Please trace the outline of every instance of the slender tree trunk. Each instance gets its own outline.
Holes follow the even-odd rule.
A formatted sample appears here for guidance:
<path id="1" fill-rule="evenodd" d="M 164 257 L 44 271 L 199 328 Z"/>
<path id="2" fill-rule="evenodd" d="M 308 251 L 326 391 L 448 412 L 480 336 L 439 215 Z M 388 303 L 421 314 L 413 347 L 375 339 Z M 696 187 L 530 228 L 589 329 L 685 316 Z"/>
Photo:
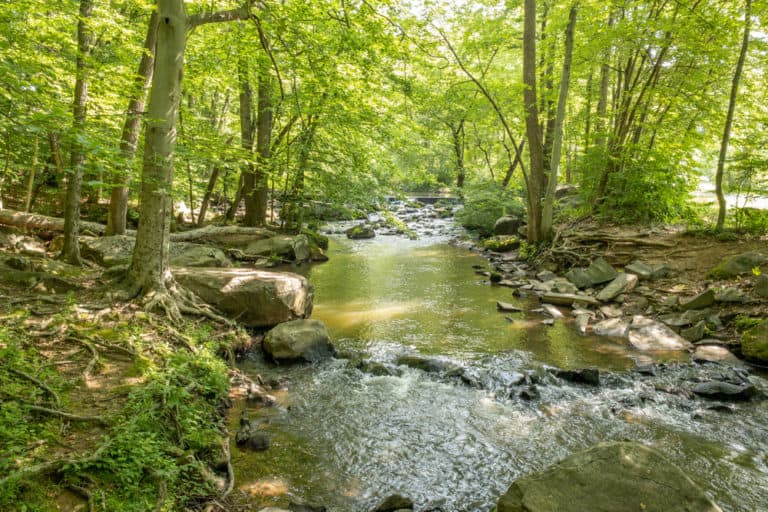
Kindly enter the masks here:
<path id="1" fill-rule="evenodd" d="M 169 242 L 171 211 L 171 193 L 173 182 L 173 155 L 177 138 L 176 125 L 179 107 L 188 21 L 182 0 L 158 0 L 158 22 L 156 62 L 147 117 L 141 186 L 141 214 L 132 261 L 129 271 L 129 278 L 140 294 L 167 293 L 167 285 L 173 281 L 169 269 Z"/>
<path id="2" fill-rule="evenodd" d="M 541 201 L 545 177 L 542 138 L 539 117 L 537 98 L 536 55 L 536 0 L 524 0 L 523 66 L 524 98 L 526 131 L 529 147 L 530 166 L 526 181 L 527 185 L 527 228 L 528 240 L 532 242 L 538 242 L 543 239 L 541 227 L 542 205 Z"/>
<path id="3" fill-rule="evenodd" d="M 111 192 L 107 229 L 107 235 L 120 235 L 125 234 L 129 190 L 128 185 L 131 175 L 141 127 L 141 121 L 149 88 L 151 84 L 154 70 L 154 57 L 156 49 L 158 24 L 158 10 L 153 10 L 149 22 L 142 55 L 134 82 L 133 96 L 130 98 L 120 143 L 120 149 L 124 167 L 115 178 L 116 183 Z"/>
<path id="4" fill-rule="evenodd" d="M 574 34 L 578 11 L 578 7 L 574 4 L 570 11 L 569 22 L 566 30 L 564 59 L 557 108 L 552 136 L 552 153 L 550 159 L 549 173 L 542 211 L 542 235 L 546 240 L 552 236 L 554 204 L 557 186 L 563 136 L 563 128 L 569 84 L 574 41 Z"/>
<path id="5" fill-rule="evenodd" d="M 735 71 L 733 76 L 727 115 L 722 138 L 721 143 L 716 174 L 716 194 L 719 206 L 716 227 L 716 231 L 721 231 L 724 226 L 727 207 L 723 191 L 722 185 L 726 160 L 738 93 L 739 85 L 746 56 L 748 50 L 751 24 L 751 0 L 746 0 L 745 5 L 744 28 L 742 43 Z"/>
<path id="6" fill-rule="evenodd" d="M 254 173 L 253 188 L 250 195 L 246 197 L 246 226 L 262 226 L 266 221 L 266 213 L 268 202 L 268 180 L 271 156 L 271 134 L 273 122 L 272 101 L 272 82 L 270 74 L 270 61 L 263 56 L 259 60 L 257 115 L 257 136 L 256 145 L 257 163 Z"/>
<path id="7" fill-rule="evenodd" d="M 33 156 L 30 171 L 28 178 L 27 189 L 25 204 L 25 212 L 29 213 L 31 209 L 32 198 L 34 187 L 34 183 L 36 175 L 38 162 L 39 150 L 39 137 L 35 134 L 33 146 Z"/>
<path id="8" fill-rule="evenodd" d="M 220 173 L 220 167 L 218 164 L 213 166 L 205 194 L 202 200 L 200 210 L 198 214 L 197 223 L 197 227 L 203 227 L 211 197 Z"/>
<path id="9" fill-rule="evenodd" d="M 606 133 L 608 123 L 607 114 L 610 73 L 610 68 L 609 64 L 612 56 L 610 50 L 606 50 L 603 56 L 600 68 L 600 86 L 597 110 L 597 121 L 595 129 L 597 135 L 595 141 L 596 145 L 604 148 L 607 140 Z M 613 13 L 609 16 L 608 25 L 609 29 L 613 27 L 614 21 Z"/>
<path id="10" fill-rule="evenodd" d="M 241 172 L 242 187 L 238 187 L 235 199 L 233 217 L 239 205 L 241 195 L 245 196 L 246 212 L 244 221 L 246 226 L 257 226 L 257 220 L 251 200 L 256 187 L 255 167 L 253 157 L 254 134 L 255 130 L 252 117 L 253 107 L 253 97 L 248 68 L 248 62 L 243 54 L 238 61 L 239 97 L 241 140 L 241 146 L 248 156 L 248 161 L 245 168 Z"/>
<path id="11" fill-rule="evenodd" d="M 459 189 L 463 188 L 465 177 L 465 163 L 464 159 L 465 149 L 465 133 L 464 129 L 465 119 L 461 119 L 457 127 L 450 126 L 453 138 L 454 153 L 456 158 L 456 166 L 457 170 L 456 175 L 456 185 Z"/>
<path id="12" fill-rule="evenodd" d="M 67 184 L 65 208 L 65 219 L 64 242 L 60 257 L 63 261 L 75 265 L 82 265 L 78 241 L 80 208 L 84 155 L 84 149 L 81 139 L 85 132 L 85 128 L 88 93 L 88 77 L 87 62 L 93 43 L 93 33 L 89 26 L 93 13 L 93 0 L 80 0 L 78 28 L 78 52 L 76 60 L 76 75 L 73 112 L 73 138 L 71 158 L 71 172 Z"/>

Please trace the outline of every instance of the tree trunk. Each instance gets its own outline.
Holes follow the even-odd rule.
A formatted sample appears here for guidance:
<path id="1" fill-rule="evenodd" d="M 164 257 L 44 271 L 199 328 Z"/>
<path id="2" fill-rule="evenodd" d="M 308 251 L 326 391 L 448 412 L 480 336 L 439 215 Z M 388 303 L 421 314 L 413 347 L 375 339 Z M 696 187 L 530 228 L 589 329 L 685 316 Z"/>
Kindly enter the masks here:
<path id="1" fill-rule="evenodd" d="M 738 89 L 749 44 L 751 20 L 751 0 L 746 0 L 745 5 L 744 28 L 742 43 L 735 71 L 733 76 L 728 109 L 719 155 L 716 176 L 716 193 L 719 207 L 716 228 L 717 231 L 721 231 L 724 226 L 727 205 L 725 199 L 722 186 L 725 164 L 733 121 L 738 93 Z"/>
<path id="2" fill-rule="evenodd" d="M 253 187 L 245 199 L 246 203 L 246 226 L 257 226 L 264 225 L 266 221 L 266 213 L 268 201 L 268 179 L 271 156 L 271 134 L 273 122 L 272 101 L 272 82 L 270 74 L 270 61 L 263 55 L 259 60 L 257 114 L 257 138 L 256 143 L 257 163 L 253 175 Z"/>
<path id="3" fill-rule="evenodd" d="M 553 225 L 553 211 L 557 186 L 563 136 L 563 128 L 569 84 L 574 41 L 574 34 L 578 10 L 578 7 L 574 4 L 570 11 L 565 40 L 565 50 L 560 88 L 554 127 L 552 131 L 552 152 L 550 158 L 549 174 L 547 183 L 546 192 L 543 202 L 542 217 L 542 236 L 546 239 L 551 238 Z"/>
<path id="4" fill-rule="evenodd" d="M 527 187 L 527 228 L 528 240 L 532 242 L 540 242 L 543 238 L 541 228 L 541 217 L 542 213 L 541 196 L 545 177 L 544 173 L 543 148 L 537 100 L 536 69 L 536 0 L 524 0 L 523 66 L 524 96 L 524 104 L 526 112 L 525 122 L 529 148 L 530 166 L 526 181 Z"/>
<path id="5" fill-rule="evenodd" d="M 237 190 L 232 211 L 232 220 L 239 205 L 241 196 L 245 196 L 246 209 L 245 224 L 249 226 L 257 226 L 253 205 L 249 202 L 255 188 L 255 167 L 253 162 L 254 126 L 252 117 L 253 107 L 253 98 L 248 69 L 248 62 L 242 54 L 238 61 L 239 103 L 240 112 L 241 146 L 248 155 L 248 162 L 245 169 L 241 170 L 241 180 L 242 184 Z"/>
<path id="6" fill-rule="evenodd" d="M 84 155 L 84 148 L 81 140 L 85 132 L 86 111 L 88 96 L 88 73 L 86 60 L 89 56 L 93 42 L 93 34 L 89 26 L 93 13 L 93 0 L 81 0 L 80 4 L 77 34 L 78 42 L 78 51 L 76 61 L 76 75 L 73 110 L 73 138 L 71 158 L 71 173 L 68 179 L 65 206 L 65 219 L 64 242 L 60 257 L 63 261 L 75 265 L 82 265 L 78 241 L 80 208 Z"/>
<path id="7" fill-rule="evenodd" d="M 456 181 L 456 185 L 459 189 L 463 188 L 465 177 L 465 164 L 464 160 L 465 146 L 465 134 L 464 127 L 465 119 L 461 119 L 457 127 L 455 128 L 451 125 L 451 132 L 452 130 L 454 151 L 456 158 L 457 177 Z"/>
<path id="8" fill-rule="evenodd" d="M 25 202 L 25 212 L 29 213 L 31 209 L 33 191 L 34 189 L 34 183 L 37 170 L 39 151 L 39 137 L 35 134 L 33 146 L 33 155 L 32 162 L 28 179 L 27 190 Z"/>
<path id="9" fill-rule="evenodd" d="M 107 233 L 111 235 L 120 235 L 125 234 L 129 190 L 128 185 L 132 171 L 135 154 L 140 134 L 141 122 L 147 95 L 151 83 L 154 70 L 154 57 L 156 49 L 158 24 L 158 11 L 153 9 L 149 22 L 142 55 L 134 82 L 133 97 L 130 98 L 120 143 L 120 148 L 124 166 L 123 171 L 116 176 L 115 185 L 112 189 L 108 216 Z"/>
<path id="10" fill-rule="evenodd" d="M 197 227 L 203 227 L 211 197 L 220 173 L 220 166 L 215 164 L 212 169 L 211 174 L 201 205 L 197 220 Z"/>
<path id="11" fill-rule="evenodd" d="M 169 269 L 169 244 L 173 166 L 173 157 L 176 141 L 176 123 L 179 107 L 186 41 L 187 19 L 182 0 L 158 0 L 158 22 L 156 63 L 148 109 L 141 186 L 141 214 L 132 261 L 129 271 L 129 278 L 139 293 L 147 294 L 167 292 L 167 286 L 173 281 Z"/>

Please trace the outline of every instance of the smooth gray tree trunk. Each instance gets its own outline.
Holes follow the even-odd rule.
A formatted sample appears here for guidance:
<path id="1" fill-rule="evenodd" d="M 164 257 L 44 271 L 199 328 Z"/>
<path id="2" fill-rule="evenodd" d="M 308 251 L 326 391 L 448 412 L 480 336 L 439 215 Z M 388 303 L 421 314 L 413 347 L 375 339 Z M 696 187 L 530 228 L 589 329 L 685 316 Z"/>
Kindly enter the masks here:
<path id="1" fill-rule="evenodd" d="M 81 265 L 78 237 L 83 169 L 83 165 L 85 157 L 83 144 L 81 139 L 84 135 L 87 111 L 88 91 L 88 76 L 87 61 L 93 45 L 94 36 L 89 24 L 93 14 L 93 0 L 80 0 L 78 28 L 77 27 L 78 50 L 76 61 L 76 76 L 73 107 L 73 136 L 71 158 L 71 173 L 67 182 L 67 187 L 65 203 L 65 224 L 63 248 L 59 258 L 73 265 Z"/>
<path id="2" fill-rule="evenodd" d="M 144 43 L 142 55 L 134 81 L 133 95 L 129 100 L 126 118 L 121 136 L 120 149 L 124 167 L 121 173 L 116 176 L 115 184 L 111 192 L 107 228 L 107 234 L 112 235 L 124 235 L 126 230 L 126 221 L 129 191 L 128 185 L 130 178 L 141 129 L 141 121 L 154 70 L 154 59 L 156 48 L 158 24 L 158 11 L 154 10 L 151 14 Z"/>
<path id="3" fill-rule="evenodd" d="M 751 0 L 746 0 L 745 5 L 744 28 L 742 43 L 737 63 L 732 82 L 727 115 L 722 138 L 717 167 L 715 184 L 716 186 L 716 194 L 719 206 L 716 227 L 716 231 L 721 231 L 724 225 L 727 207 L 725 199 L 722 185 L 726 160 L 738 93 L 738 89 L 749 44 L 751 21 Z"/>
<path id="4" fill-rule="evenodd" d="M 546 240 L 552 236 L 554 206 L 562 148 L 563 134 L 563 129 L 569 85 L 574 42 L 574 35 L 578 9 L 575 3 L 570 12 L 568 25 L 566 31 L 564 59 L 557 107 L 552 135 L 551 154 L 549 160 L 549 172 L 545 196 L 543 200 L 542 211 L 542 235 Z"/>

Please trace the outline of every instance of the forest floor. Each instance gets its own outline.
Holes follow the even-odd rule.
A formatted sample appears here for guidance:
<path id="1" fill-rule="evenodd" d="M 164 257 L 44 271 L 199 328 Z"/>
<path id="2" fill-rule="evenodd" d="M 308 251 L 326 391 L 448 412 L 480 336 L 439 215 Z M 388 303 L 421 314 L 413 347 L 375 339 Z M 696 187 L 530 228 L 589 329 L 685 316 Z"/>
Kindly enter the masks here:
<path id="1" fill-rule="evenodd" d="M 233 487 L 225 416 L 230 404 L 232 370 L 224 361 L 232 358 L 232 350 L 251 339 L 243 330 L 190 319 L 181 327 L 143 310 L 138 304 L 110 301 L 111 282 L 102 277 L 102 270 L 92 266 L 65 280 L 74 285 L 70 291 L 58 290 L 55 266 L 48 266 L 53 255 L 30 250 L 27 243 L 0 252 L 0 259 L 31 268 L 30 281 L 0 279 L 0 510 L 176 510 L 183 509 L 232 510 L 237 508 L 225 499 Z M 768 237 L 719 239 L 707 234 L 693 234 L 672 226 L 639 229 L 583 223 L 568 225 L 556 241 L 560 263 L 583 264 L 601 255 L 618 267 L 636 260 L 653 264 L 664 264 L 673 269 L 671 276 L 654 282 L 651 287 L 660 293 L 690 297 L 715 284 L 749 289 L 750 276 L 714 283 L 706 274 L 727 257 L 750 251 L 768 252 Z M 768 299 L 721 306 L 726 318 L 766 316 Z M 734 343 L 739 334 L 726 323 L 726 335 Z M 33 278 L 43 273 L 50 274 L 51 280 Z"/>
<path id="2" fill-rule="evenodd" d="M 229 406 L 230 379 L 232 372 L 223 359 L 232 356 L 232 348 L 250 338 L 241 330 L 204 321 L 187 320 L 184 325 L 171 325 L 165 318 L 146 313 L 135 303 L 111 302 L 112 283 L 102 280 L 100 269 L 87 268 L 77 276 L 67 275 L 67 282 L 74 285 L 68 293 L 54 293 L 45 286 L 52 281 L 39 280 L 30 290 L 27 283 L 9 284 L 0 277 L 0 510 L 115 510 L 128 511 L 200 509 L 225 510 L 219 500 L 230 491 L 232 478 L 225 417 Z M 1 252 L 1 256 L 40 265 L 44 258 Z M 3 270 L 3 278 L 15 273 Z"/>

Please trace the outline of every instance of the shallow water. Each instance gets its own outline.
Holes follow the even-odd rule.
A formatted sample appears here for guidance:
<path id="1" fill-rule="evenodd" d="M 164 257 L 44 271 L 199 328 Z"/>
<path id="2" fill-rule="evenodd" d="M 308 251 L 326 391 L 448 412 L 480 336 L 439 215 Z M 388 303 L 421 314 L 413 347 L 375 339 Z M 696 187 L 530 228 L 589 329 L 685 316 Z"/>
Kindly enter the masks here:
<path id="1" fill-rule="evenodd" d="M 376 362 L 391 363 L 402 353 L 418 353 L 441 358 L 484 375 L 487 384 L 480 389 L 447 377 L 402 367 L 396 376 L 371 376 L 341 358 L 312 366 L 273 367 L 256 357 L 242 364 L 247 373 L 290 378 L 289 391 L 278 394 L 278 406 L 251 412 L 272 436 L 272 447 L 267 452 L 246 454 L 234 450 L 238 487 L 266 504 L 283 505 L 295 497 L 339 511 L 368 511 L 389 494 L 398 493 L 414 498 L 418 510 L 488 511 L 514 479 L 544 467 L 578 450 L 604 440 L 632 439 L 654 445 L 690 474 L 726 510 L 768 510 L 768 409 L 764 402 L 738 406 L 733 413 L 707 411 L 694 415 L 709 404 L 656 389 L 697 378 L 699 370 L 680 355 L 658 354 L 653 358 L 632 350 L 622 341 L 579 335 L 567 320 L 558 320 L 551 328 L 540 323 L 545 317 L 535 313 L 496 313 L 495 300 L 512 302 L 529 309 L 537 306 L 514 298 L 510 288 L 492 287 L 474 272 L 473 265 L 487 265 L 484 260 L 464 249 L 450 247 L 440 235 L 414 242 L 389 236 L 367 241 L 333 240 L 329 263 L 312 267 L 307 274 L 317 289 L 313 317 L 325 321 L 337 347 L 344 353 L 360 353 Z M 596 366 L 606 371 L 601 388 L 567 384 L 545 375 L 544 366 L 567 368 Z M 526 401 L 515 397 L 508 376 L 526 372 L 544 376 L 540 400 Z M 640 377 L 630 369 L 655 360 L 668 362 L 656 377 Z"/>

